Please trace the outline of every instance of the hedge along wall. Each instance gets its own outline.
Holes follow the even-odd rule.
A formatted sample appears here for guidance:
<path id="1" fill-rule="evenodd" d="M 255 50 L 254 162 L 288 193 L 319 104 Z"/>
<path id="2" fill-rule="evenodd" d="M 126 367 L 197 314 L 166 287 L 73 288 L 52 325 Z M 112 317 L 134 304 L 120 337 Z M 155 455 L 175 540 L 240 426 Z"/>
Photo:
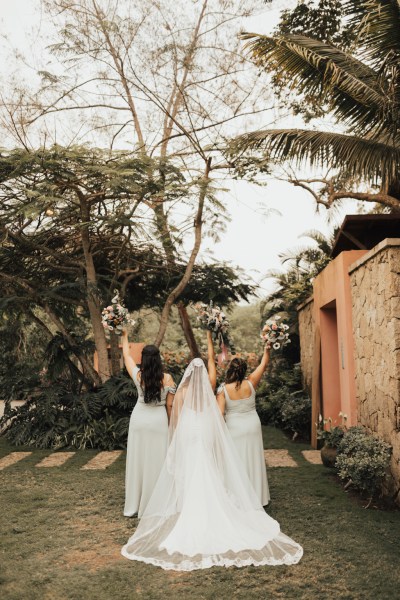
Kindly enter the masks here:
<path id="1" fill-rule="evenodd" d="M 349 268 L 351 287 L 353 324 L 355 355 L 356 390 L 359 422 L 393 446 L 391 469 L 394 479 L 393 493 L 400 489 L 400 239 L 386 239 L 361 258 Z M 400 501 L 400 493 L 396 499 Z"/>
<path id="2" fill-rule="evenodd" d="M 311 397 L 312 380 L 313 360 L 314 340 L 315 324 L 313 316 L 314 303 L 312 297 L 298 307 L 299 332 L 301 344 L 300 354 L 301 358 L 301 367 L 304 385 Z"/>

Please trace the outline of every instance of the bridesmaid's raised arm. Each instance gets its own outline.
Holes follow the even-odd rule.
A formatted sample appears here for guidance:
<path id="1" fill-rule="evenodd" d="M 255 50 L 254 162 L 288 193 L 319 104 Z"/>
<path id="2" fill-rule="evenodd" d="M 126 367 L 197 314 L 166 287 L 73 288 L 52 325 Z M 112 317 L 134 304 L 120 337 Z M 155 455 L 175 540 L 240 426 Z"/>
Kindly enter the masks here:
<path id="1" fill-rule="evenodd" d="M 121 335 L 122 343 L 122 347 L 124 363 L 127 370 L 133 380 L 133 369 L 137 366 L 129 351 L 129 347 L 128 334 L 127 329 L 124 328 Z"/>
<path id="2" fill-rule="evenodd" d="M 267 344 L 264 349 L 263 356 L 259 366 L 248 376 L 248 378 L 255 389 L 258 385 L 268 365 L 270 357 L 270 346 Z"/>
<path id="3" fill-rule="evenodd" d="M 209 379 L 213 391 L 215 390 L 217 377 L 215 362 L 215 354 L 211 331 L 207 330 L 207 342 L 208 350 L 207 348 L 208 358 L 208 369 L 207 367 Z"/>

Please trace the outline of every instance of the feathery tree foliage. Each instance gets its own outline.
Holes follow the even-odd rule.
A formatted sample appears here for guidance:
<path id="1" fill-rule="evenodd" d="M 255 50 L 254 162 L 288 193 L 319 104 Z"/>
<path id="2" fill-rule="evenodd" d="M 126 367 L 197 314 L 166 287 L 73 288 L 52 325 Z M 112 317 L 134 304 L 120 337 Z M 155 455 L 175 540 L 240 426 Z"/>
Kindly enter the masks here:
<path id="1" fill-rule="evenodd" d="M 46 355 L 63 350 L 68 368 L 77 371 L 88 384 L 98 384 L 109 377 L 108 345 L 101 322 L 101 309 L 112 297 L 114 288 L 120 288 L 130 310 L 138 310 L 143 307 L 160 308 L 185 272 L 185 263 L 176 260 L 173 268 L 169 269 L 162 248 L 146 222 L 146 205 L 161 191 L 172 201 L 191 194 L 191 189 L 179 171 L 165 161 L 152 160 L 145 156 L 116 152 L 112 153 L 80 147 L 64 148 L 60 146 L 36 151 L 18 150 L 3 153 L 0 157 L 0 227 L 2 242 L 0 250 L 2 291 L 0 305 L 3 314 L 30 320 L 41 329 L 47 342 L 57 330 L 59 335 Z M 240 299 L 246 299 L 254 290 L 253 286 L 238 279 L 238 273 L 226 265 L 194 266 L 193 280 L 183 291 L 181 302 L 204 300 L 212 294 L 225 304 Z M 119 371 L 118 341 L 111 340 L 111 364 L 116 364 L 114 375 Z M 100 376 L 94 371 L 91 356 L 94 347 L 85 340 L 89 333 L 99 357 Z M 81 372 L 70 359 L 72 355 L 80 362 Z M 162 178 L 156 176 L 162 169 Z"/>
<path id="2" fill-rule="evenodd" d="M 6 295 L 32 306 L 40 306 L 71 346 L 75 346 L 68 330 L 53 307 L 54 302 L 59 302 L 65 310 L 75 310 L 80 307 L 87 311 L 99 360 L 99 376 L 82 353 L 79 359 L 86 374 L 97 384 L 110 376 L 107 343 L 101 320 L 101 309 L 109 299 L 116 284 L 132 272 L 131 263 L 133 255 L 140 255 L 143 263 L 143 250 L 138 251 L 133 244 L 139 240 L 142 217 L 138 210 L 143 202 L 157 194 L 157 182 L 153 175 L 153 166 L 148 158 L 117 154 L 111 155 L 107 152 L 79 147 L 64 148 L 58 147 L 34 151 L 19 149 L 3 153 L 0 159 L 0 226 L 3 237 L 1 277 Z M 168 192 L 176 198 L 188 192 L 180 173 L 164 164 L 164 179 L 169 179 Z"/>
<path id="3" fill-rule="evenodd" d="M 165 299 L 155 343 L 160 346 L 164 335 L 170 310 L 188 283 L 204 236 L 210 234 L 215 237 L 224 225 L 226 207 L 217 200 L 216 191 L 219 181 L 229 175 L 230 167 L 218 150 L 219 141 L 228 139 L 234 127 L 245 119 L 252 122 L 257 114 L 268 110 L 257 72 L 240 53 L 241 42 L 236 34 L 240 29 L 242 19 L 257 12 L 263 5 L 262 0 L 203 0 L 194 3 L 181 0 L 169 4 L 167 11 L 163 3 L 146 0 L 136 3 L 125 0 L 43 0 L 41 17 L 46 23 L 47 43 L 37 44 L 34 56 L 25 60 L 39 76 L 26 83 L 17 74 L 9 95 L 6 91 L 0 99 L 0 127 L 8 144 L 10 139 L 29 148 L 56 141 L 65 145 L 86 142 L 111 149 L 121 148 L 139 152 L 144 160 L 156 161 L 154 177 L 161 182 L 164 174 L 163 164 L 168 163 L 183 173 L 193 193 L 178 199 L 169 197 L 168 185 L 147 201 L 147 221 L 164 252 L 167 270 L 171 273 L 185 261 L 186 266 L 181 278 Z M 185 305 L 181 300 L 179 307 L 181 318 L 187 321 Z M 15 60 L 16 70 L 23 64 L 19 48 Z"/>
<path id="4" fill-rule="evenodd" d="M 400 165 L 400 3 L 396 0 L 347 0 L 342 7 L 348 30 L 353 31 L 354 45 L 343 49 L 333 43 L 297 33 L 287 33 L 270 37 L 250 33 L 242 34 L 255 61 L 261 69 L 268 65 L 285 72 L 286 82 L 290 80 L 290 90 L 305 98 L 310 94 L 314 100 L 319 95 L 319 102 L 345 131 L 339 132 L 292 129 L 261 130 L 242 135 L 233 143 L 236 152 L 252 149 L 260 151 L 269 159 L 293 162 L 297 166 L 307 161 L 313 166 L 321 166 L 336 170 L 339 177 L 328 180 L 323 179 L 305 180 L 297 182 L 313 193 L 310 183 L 320 182 L 324 185 L 323 194 L 319 196 L 314 192 L 316 200 L 328 207 L 342 198 L 352 198 L 377 203 L 395 210 L 400 210 L 400 182 L 398 174 Z M 349 179 L 359 187 L 355 190 L 341 184 Z"/>

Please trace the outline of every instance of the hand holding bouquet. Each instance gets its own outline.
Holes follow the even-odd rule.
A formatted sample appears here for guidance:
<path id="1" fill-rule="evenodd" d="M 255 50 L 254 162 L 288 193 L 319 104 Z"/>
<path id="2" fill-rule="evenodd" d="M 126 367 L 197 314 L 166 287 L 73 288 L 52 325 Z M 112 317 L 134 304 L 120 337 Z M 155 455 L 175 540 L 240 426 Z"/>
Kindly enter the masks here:
<path id="1" fill-rule="evenodd" d="M 266 321 L 264 326 L 260 334 L 260 336 L 264 343 L 276 350 L 282 348 L 290 342 L 288 330 L 290 327 L 282 322 L 278 323 L 277 321 L 281 319 L 278 315 Z"/>
<path id="2" fill-rule="evenodd" d="M 110 305 L 103 309 L 102 314 L 102 322 L 103 326 L 106 331 L 114 331 L 117 335 L 121 335 L 123 330 L 126 326 L 135 324 L 134 320 L 130 318 L 130 315 L 127 309 L 120 300 L 118 291 L 114 290 L 115 295 L 112 299 Z"/>
<path id="3" fill-rule="evenodd" d="M 229 329 L 229 322 L 224 313 L 218 306 L 214 306 L 211 300 L 209 305 L 200 302 L 194 305 L 194 309 L 197 314 L 197 319 L 202 329 L 211 331 L 213 336 L 214 340 L 218 340 L 221 349 L 224 356 L 227 355 L 227 351 L 228 347 L 234 353 L 233 345 L 230 339 L 228 331 Z"/>
<path id="4" fill-rule="evenodd" d="M 213 303 L 211 301 L 209 305 L 200 302 L 194 305 L 194 309 L 197 314 L 197 320 L 199 321 L 201 328 L 215 332 L 223 328 L 229 327 L 229 323 L 225 315 L 221 309 L 217 306 L 213 307 Z"/>

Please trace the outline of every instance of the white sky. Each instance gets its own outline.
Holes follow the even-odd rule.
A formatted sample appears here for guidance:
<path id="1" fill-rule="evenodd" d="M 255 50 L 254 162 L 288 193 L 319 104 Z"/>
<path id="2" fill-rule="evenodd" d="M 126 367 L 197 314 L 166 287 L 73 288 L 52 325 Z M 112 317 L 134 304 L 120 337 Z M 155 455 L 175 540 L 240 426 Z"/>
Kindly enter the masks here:
<path id="1" fill-rule="evenodd" d="M 220 242 L 215 244 L 206 239 L 203 244 L 200 256 L 206 258 L 210 251 L 214 258 L 223 261 L 228 261 L 243 268 L 257 281 L 262 281 L 261 296 L 275 287 L 272 278 L 265 279 L 265 274 L 271 269 L 280 268 L 279 253 L 294 247 L 305 244 L 308 240 L 299 240 L 299 236 L 304 232 L 311 229 L 317 229 L 326 234 L 331 232 L 334 224 L 339 224 L 347 213 L 356 213 L 356 202 L 347 201 L 336 213 L 328 226 L 326 210 L 322 207 L 320 214 L 316 214 L 315 203 L 307 192 L 288 183 L 271 178 L 266 187 L 259 187 L 243 181 L 237 181 L 223 186 L 231 188 L 222 199 L 227 204 L 232 220 Z M 1 34 L 7 34 L 11 46 L 25 50 L 28 46 L 27 34 L 37 29 L 41 17 L 39 0 L 0 0 L 0 22 Z M 262 33 L 270 33 L 278 21 L 280 8 L 296 4 L 296 0 L 283 0 L 275 3 L 273 9 L 266 7 L 264 14 L 248 20 L 246 30 Z M 271 214 L 265 218 L 262 214 L 261 206 L 279 211 L 281 215 Z M 35 52 L 35 46 L 29 43 L 30 53 Z M 3 80 L 7 69 L 3 62 Z M 39 48 L 41 41 L 39 37 L 36 42 Z M 282 126 L 290 126 L 289 122 Z M 3 46 L 8 46 L 6 41 Z"/>

